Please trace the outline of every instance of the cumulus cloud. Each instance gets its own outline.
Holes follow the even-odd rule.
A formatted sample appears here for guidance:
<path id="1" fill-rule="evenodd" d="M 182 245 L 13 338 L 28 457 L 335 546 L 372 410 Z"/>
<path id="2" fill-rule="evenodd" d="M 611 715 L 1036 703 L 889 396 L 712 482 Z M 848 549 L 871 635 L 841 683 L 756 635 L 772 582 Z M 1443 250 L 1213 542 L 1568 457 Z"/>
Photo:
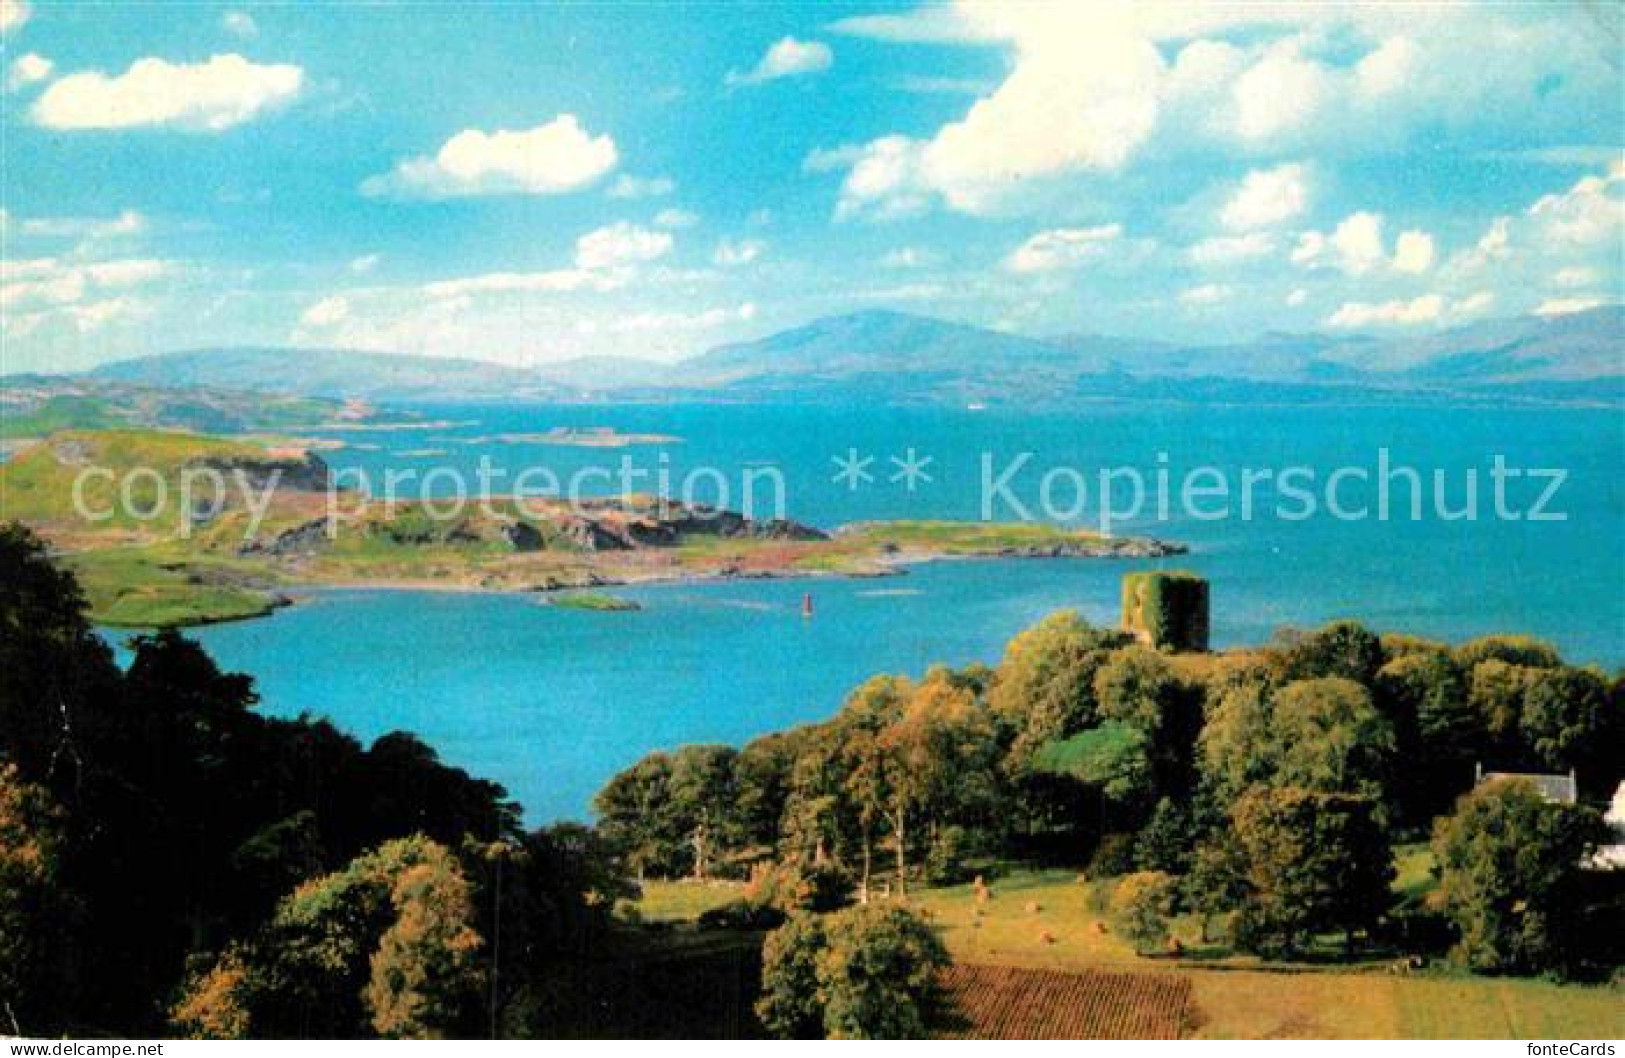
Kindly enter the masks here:
<path id="1" fill-rule="evenodd" d="M 679 229 L 691 227 L 699 223 L 699 215 L 689 210 L 678 208 L 666 208 L 657 213 L 654 219 L 655 226 L 671 229 Z"/>
<path id="2" fill-rule="evenodd" d="M 356 275 L 368 274 L 372 272 L 381 260 L 381 254 L 371 253 L 354 258 L 348 264 L 349 271 Z"/>
<path id="3" fill-rule="evenodd" d="M 8 34 L 17 29 L 27 22 L 31 14 L 31 6 L 24 0 L 0 0 L 0 34 Z"/>
<path id="4" fill-rule="evenodd" d="M 54 257 L 0 261 L 0 305 L 10 310 L 21 307 L 59 307 L 80 304 L 111 292 L 140 287 L 168 274 L 173 267 L 170 261 L 130 258 L 90 262 L 64 261 Z"/>
<path id="5" fill-rule="evenodd" d="M 1529 208 L 1528 215 L 1536 221 L 1545 237 L 1558 242 L 1593 245 L 1619 239 L 1625 223 L 1625 199 L 1614 189 L 1625 180 L 1625 171 L 1617 161 L 1604 176 L 1586 176 L 1564 193 L 1543 196 Z"/>
<path id="6" fill-rule="evenodd" d="M 1394 256 L 1389 257 L 1383 231 L 1384 219 L 1381 214 L 1361 210 L 1348 216 L 1329 234 L 1312 230 L 1301 233 L 1291 255 L 1293 263 L 1310 268 L 1334 267 L 1351 276 L 1362 276 L 1385 267 L 1401 273 L 1419 274 L 1431 268 L 1435 255 L 1434 239 L 1428 233 L 1418 230 L 1405 231 L 1396 239 Z"/>
<path id="7" fill-rule="evenodd" d="M 1004 267 L 1010 271 L 1022 274 L 1040 273 L 1076 267 L 1102 256 L 1122 235 L 1122 225 L 1110 224 L 1090 228 L 1052 229 L 1034 235 L 1005 258 Z"/>
<path id="8" fill-rule="evenodd" d="M 1238 77 L 1233 88 L 1235 132 L 1245 141 L 1263 143 L 1297 130 L 1308 122 L 1322 109 L 1330 92 L 1325 67 L 1302 56 L 1300 43 L 1293 38 L 1269 47 L 1260 59 Z"/>
<path id="9" fill-rule="evenodd" d="M 1270 232 L 1252 232 L 1244 235 L 1211 237 L 1191 246 L 1187 252 L 1187 256 L 1193 264 L 1204 266 L 1225 265 L 1266 256 L 1274 252 L 1276 247 L 1276 237 Z"/>
<path id="10" fill-rule="evenodd" d="M 317 327 L 328 327 L 339 323 L 349 317 L 350 305 L 347 299 L 341 296 L 331 296 L 318 301 L 307 308 L 300 318 L 301 324 Z"/>
<path id="11" fill-rule="evenodd" d="M 31 52 L 18 57 L 10 66 L 6 80 L 7 89 L 14 92 L 49 78 L 54 68 L 54 62 L 36 53 Z"/>
<path id="12" fill-rule="evenodd" d="M 38 217 L 19 220 L 18 227 L 22 234 L 52 238 L 102 239 L 139 234 L 147 229 L 147 219 L 137 210 L 125 210 L 113 217 Z"/>
<path id="13" fill-rule="evenodd" d="M 238 10 L 232 10 L 224 13 L 221 18 L 221 26 L 227 33 L 245 40 L 257 37 L 259 30 L 256 22 L 248 13 Z"/>
<path id="14" fill-rule="evenodd" d="M 610 198 L 627 199 L 640 199 L 666 196 L 674 192 L 676 187 L 675 182 L 667 177 L 640 177 L 629 174 L 622 174 L 611 184 L 606 193 Z"/>
<path id="15" fill-rule="evenodd" d="M 1617 62 L 1593 45 L 1587 19 L 1534 19 L 1474 5 L 1150 4 L 1029 4 L 962 0 L 894 14 L 851 17 L 835 23 L 836 31 L 890 41 L 951 42 L 1001 48 L 1007 55 L 1007 75 L 959 117 L 932 130 L 903 130 L 843 149 L 852 172 L 840 190 L 838 210 L 849 216 L 887 217 L 937 204 L 977 214 L 1030 210 L 1082 175 L 1120 169 L 1137 155 L 1159 149 L 1174 156 L 1199 140 L 1247 155 L 1306 149 L 1337 155 L 1391 151 L 1418 135 L 1480 137 L 1486 129 L 1547 136 L 1593 112 L 1595 101 L 1617 90 Z"/>
<path id="16" fill-rule="evenodd" d="M 889 269 L 915 269 L 934 262 L 936 258 L 934 254 L 916 247 L 906 246 L 889 251 L 880 258 L 879 263 L 881 267 Z"/>
<path id="17" fill-rule="evenodd" d="M 1294 163 L 1267 170 L 1255 170 L 1248 173 L 1221 210 L 1220 221 L 1226 228 L 1243 231 L 1272 226 L 1299 215 L 1306 206 L 1308 198 L 1307 182 L 1303 165 Z"/>
<path id="18" fill-rule="evenodd" d="M 547 123 L 527 130 L 486 132 L 469 128 L 448 139 L 434 156 L 418 156 L 401 161 L 393 172 L 367 179 L 360 188 L 366 195 L 433 198 L 496 194 L 559 194 L 590 186 L 612 170 L 619 160 L 616 146 L 609 134 L 592 135 L 573 114 L 562 114 Z"/>
<path id="19" fill-rule="evenodd" d="M 67 75 L 52 83 L 33 105 L 33 120 L 47 128 L 69 130 L 108 130 L 160 125 L 211 133 L 229 129 L 288 103 L 298 95 L 304 82 L 302 68 L 287 64 L 260 65 L 235 54 L 223 54 L 197 64 L 174 64 L 158 58 L 137 59 L 124 74 L 110 75 L 95 71 Z"/>
<path id="20" fill-rule="evenodd" d="M 1534 310 L 1536 315 L 1546 317 L 1565 315 L 1591 310 L 1610 303 L 1606 298 L 1591 296 L 1593 297 L 1565 297 L 1545 299 Z"/>
<path id="21" fill-rule="evenodd" d="M 641 228 L 626 222 L 621 222 L 591 231 L 580 237 L 576 245 L 576 261 L 578 268 L 590 270 L 612 268 L 651 261 L 665 255 L 674 245 L 673 236 L 667 232 Z"/>
<path id="22" fill-rule="evenodd" d="M 1392 264 L 1397 271 L 1413 274 L 1419 274 L 1427 271 L 1433 264 L 1435 253 L 1434 241 L 1431 236 L 1421 231 L 1405 231 L 1398 237 Z"/>
<path id="23" fill-rule="evenodd" d="M 1205 284 L 1183 290 L 1179 295 L 1179 301 L 1185 305 L 1202 306 L 1216 304 L 1229 298 L 1231 291 L 1229 287 L 1217 284 Z"/>
<path id="24" fill-rule="evenodd" d="M 765 242 L 758 239 L 731 240 L 725 239 L 718 243 L 713 254 L 713 262 L 722 267 L 738 267 L 752 263 L 761 255 L 766 248 Z"/>
<path id="25" fill-rule="evenodd" d="M 727 74 L 726 83 L 734 86 L 759 84 L 780 78 L 813 74 L 828 70 L 833 63 L 833 51 L 825 44 L 818 41 L 803 41 L 787 36 L 773 43 L 751 71 L 734 71 Z"/>
<path id="26" fill-rule="evenodd" d="M 1488 292 L 1478 292 L 1452 301 L 1438 292 L 1422 295 L 1408 300 L 1400 299 L 1374 303 L 1364 302 L 1346 302 L 1328 317 L 1326 323 L 1333 328 L 1343 328 L 1409 326 L 1463 319 L 1481 314 L 1494 304 L 1494 295 Z"/>
<path id="27" fill-rule="evenodd" d="M 428 283 L 421 287 L 422 294 L 439 299 L 463 299 L 476 295 L 539 293 L 559 294 L 592 291 L 603 293 L 620 288 L 630 281 L 637 267 L 662 257 L 672 249 L 676 241 L 669 232 L 642 228 L 626 222 L 620 222 L 587 232 L 576 240 L 573 267 L 527 272 L 499 272 Z"/>
<path id="28" fill-rule="evenodd" d="M 1309 295 L 1307 290 L 1302 288 L 1296 288 L 1289 293 L 1284 300 L 1287 305 L 1291 307 L 1297 307 L 1306 303 L 1308 299 Z"/>
<path id="29" fill-rule="evenodd" d="M 1437 294 L 1428 294 L 1409 300 L 1393 300 L 1379 303 L 1349 302 L 1337 309 L 1326 321 L 1329 326 L 1339 328 L 1355 328 L 1375 325 L 1386 326 L 1415 324 L 1440 320 L 1445 308 L 1444 298 Z"/>

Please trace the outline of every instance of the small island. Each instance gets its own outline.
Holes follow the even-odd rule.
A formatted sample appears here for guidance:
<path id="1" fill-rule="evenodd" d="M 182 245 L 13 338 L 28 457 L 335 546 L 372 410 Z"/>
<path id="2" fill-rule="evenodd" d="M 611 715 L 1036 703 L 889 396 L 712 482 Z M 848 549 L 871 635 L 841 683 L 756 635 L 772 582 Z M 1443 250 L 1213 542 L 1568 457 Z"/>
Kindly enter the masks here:
<path id="1" fill-rule="evenodd" d="M 46 538 L 81 580 L 95 620 L 110 626 L 167 627 L 268 615 L 300 587 L 333 586 L 486 591 L 587 592 L 618 584 L 730 579 L 897 575 L 908 566 L 934 560 L 976 558 L 1147 558 L 1183 553 L 1184 547 L 1145 537 L 1113 537 L 1051 525 L 937 521 L 865 522 L 829 531 L 788 519 L 753 519 L 738 513 L 644 495 L 569 501 L 534 497 L 488 497 L 447 518 L 418 501 L 387 502 L 352 492 L 328 493 L 332 475 L 317 453 L 194 434 L 144 430 L 64 431 L 21 452 L 0 468 L 8 517 L 23 520 Z M 210 469 L 259 490 L 259 519 L 238 486 L 182 500 L 184 475 Z M 120 482 L 135 473 L 165 481 L 139 516 L 119 504 Z M 81 491 L 96 520 L 88 520 L 74 508 L 74 483 L 86 467 L 98 470 Z M 590 594 L 559 595 L 553 604 L 600 610 Z"/>
<path id="2" fill-rule="evenodd" d="M 554 595 L 547 600 L 547 605 L 556 608 L 579 610 L 593 612 L 637 612 L 642 610 L 642 606 L 635 601 L 611 594 L 599 592 L 567 592 Z"/>

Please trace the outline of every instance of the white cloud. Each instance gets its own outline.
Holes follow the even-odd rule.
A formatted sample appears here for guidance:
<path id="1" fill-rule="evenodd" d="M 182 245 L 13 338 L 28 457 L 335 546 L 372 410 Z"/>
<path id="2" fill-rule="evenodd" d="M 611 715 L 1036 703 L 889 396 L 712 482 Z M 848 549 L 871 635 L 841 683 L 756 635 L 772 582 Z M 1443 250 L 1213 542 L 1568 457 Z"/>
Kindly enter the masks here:
<path id="1" fill-rule="evenodd" d="M 879 263 L 881 267 L 889 269 L 912 269 L 922 267 L 934 261 L 935 255 L 915 247 L 907 246 L 889 251 L 880 258 Z"/>
<path id="2" fill-rule="evenodd" d="M 1569 288 L 1590 286 L 1597 282 L 1598 278 L 1596 271 L 1590 268 L 1582 267 L 1571 267 L 1559 270 L 1553 277 L 1554 284 L 1560 287 Z"/>
<path id="3" fill-rule="evenodd" d="M 713 263 L 723 267 L 737 267 L 752 263 L 764 252 L 766 245 L 764 241 L 757 239 L 742 239 L 737 241 L 725 239 L 718 243 L 713 254 Z"/>
<path id="4" fill-rule="evenodd" d="M 732 309 L 714 308 L 698 312 L 644 312 L 613 318 L 602 328 L 615 333 L 641 333 L 645 332 L 668 333 L 674 331 L 700 331 L 713 329 L 735 321 L 747 321 L 755 317 L 756 309 L 754 303 L 746 302 Z"/>
<path id="5" fill-rule="evenodd" d="M 428 283 L 417 289 L 430 298 L 465 300 L 474 295 L 533 294 L 565 294 L 585 291 L 603 293 L 622 288 L 632 279 L 638 266 L 660 258 L 670 251 L 676 242 L 669 232 L 640 228 L 624 221 L 585 233 L 576 242 L 573 267 L 531 272 L 499 272 Z"/>
<path id="6" fill-rule="evenodd" d="M 621 174 L 610 186 L 606 193 L 610 198 L 627 199 L 639 199 L 665 196 L 674 192 L 677 184 L 671 179 L 663 176 L 651 177 L 640 177 L 629 174 Z"/>
<path id="7" fill-rule="evenodd" d="M 591 135 L 573 114 L 562 114 L 547 123 L 528 130 L 487 132 L 468 128 L 447 140 L 433 157 L 419 156 L 403 160 L 391 173 L 366 179 L 361 189 L 367 195 L 436 198 L 491 194 L 557 194 L 590 186 L 614 168 L 618 161 L 617 147 L 610 135 Z"/>
<path id="8" fill-rule="evenodd" d="M 47 128 L 79 130 L 166 126 L 212 132 L 224 131 L 287 103 L 297 96 L 303 84 L 303 69 L 292 64 L 259 65 L 236 54 L 224 54 L 198 64 L 173 64 L 159 58 L 145 58 L 135 61 L 124 74 L 113 76 L 94 71 L 68 75 L 52 83 L 35 103 L 32 112 L 37 123 Z"/>
<path id="9" fill-rule="evenodd" d="M 1529 208 L 1528 215 L 1536 220 L 1546 238 L 1556 241 L 1586 245 L 1600 244 L 1612 240 L 1617 244 L 1625 221 L 1625 199 L 1611 192 L 1613 187 L 1625 181 L 1617 162 L 1605 176 L 1586 176 L 1565 193 L 1545 195 Z"/>
<path id="10" fill-rule="evenodd" d="M 590 270 L 605 269 L 651 261 L 665 255 L 674 246 L 674 238 L 667 232 L 641 228 L 625 222 L 620 222 L 586 233 L 576 241 L 576 261 L 578 268 Z"/>
<path id="11" fill-rule="evenodd" d="M 902 129 L 857 146 L 851 164 L 881 156 L 907 162 L 897 179 L 861 187 L 855 179 L 840 190 L 845 215 L 889 216 L 935 204 L 971 214 L 1029 212 L 1063 196 L 1081 174 L 1119 169 L 1138 154 L 1161 151 L 1158 163 L 1176 160 L 1196 144 L 1271 156 L 1310 149 L 1330 157 L 1392 152 L 1425 135 L 1429 144 L 1472 138 L 1477 146 L 1515 134 L 1540 147 L 1542 137 L 1571 135 L 1599 99 L 1617 95 L 1618 66 L 1586 17 L 1533 19 L 1512 8 L 1467 4 L 1232 4 L 1030 3 L 960 0 L 893 14 L 857 16 L 834 23 L 835 31 L 889 41 L 950 42 L 1002 49 L 1007 72 L 999 86 L 981 94 L 962 116 L 932 130 Z"/>
<path id="12" fill-rule="evenodd" d="M 828 70 L 833 62 L 833 51 L 825 44 L 818 41 L 803 41 L 787 36 L 772 44 L 753 69 L 747 72 L 730 71 L 725 81 L 730 85 L 751 85 L 786 77 L 808 75 Z"/>
<path id="13" fill-rule="evenodd" d="M 1184 304 L 1201 306 L 1216 304 L 1225 300 L 1230 296 L 1231 291 L 1229 287 L 1217 284 L 1205 284 L 1182 291 L 1179 295 L 1179 301 Z"/>
<path id="14" fill-rule="evenodd" d="M 1337 328 L 1356 328 L 1376 325 L 1383 326 L 1410 325 L 1439 320 L 1445 311 L 1445 299 L 1439 294 L 1427 294 L 1408 301 L 1396 300 L 1379 303 L 1347 302 L 1325 320 L 1329 326 Z"/>
<path id="15" fill-rule="evenodd" d="M 691 227 L 699 223 L 700 217 L 694 212 L 679 208 L 668 208 L 660 211 L 654 218 L 654 222 L 657 226 L 670 229 L 679 229 Z"/>
<path id="16" fill-rule="evenodd" d="M 1392 264 L 1397 271 L 1412 274 L 1420 274 L 1427 271 L 1433 264 L 1435 253 L 1434 241 L 1430 235 L 1421 231 L 1405 231 L 1398 237 Z"/>
<path id="17" fill-rule="evenodd" d="M 306 309 L 300 318 L 301 324 L 314 327 L 328 327 L 338 324 L 350 316 L 350 303 L 344 296 L 331 296 L 316 302 Z"/>
<path id="18" fill-rule="evenodd" d="M 1494 304 L 1494 295 L 1489 292 L 1478 292 L 1456 300 L 1448 300 L 1441 294 L 1431 293 L 1408 300 L 1393 300 L 1379 303 L 1347 302 L 1326 319 L 1326 324 L 1335 328 L 1406 326 L 1461 319 L 1482 314 Z"/>
<path id="19" fill-rule="evenodd" d="M 1261 59 L 1242 74 L 1234 84 L 1235 131 L 1245 141 L 1264 142 L 1298 130 L 1321 109 L 1330 92 L 1325 68 L 1318 63 L 1304 58 L 1297 40 L 1289 39 L 1270 47 Z"/>
<path id="20" fill-rule="evenodd" d="M 624 285 L 626 277 L 579 268 L 520 273 L 488 273 L 465 278 L 432 282 L 422 286 L 422 292 L 432 298 L 445 299 L 465 299 L 471 295 L 523 293 L 569 293 L 585 290 L 608 291 Z"/>
<path id="21" fill-rule="evenodd" d="M 147 228 L 146 218 L 136 210 L 125 210 L 113 218 L 75 217 L 43 217 L 20 220 L 18 227 L 22 234 L 57 238 L 98 239 L 139 234 Z"/>
<path id="22" fill-rule="evenodd" d="M 1190 247 L 1187 254 L 1192 263 L 1205 266 L 1229 264 L 1244 260 L 1259 258 L 1273 253 L 1276 247 L 1275 236 L 1268 232 L 1252 232 L 1244 235 L 1210 237 Z"/>
<path id="23" fill-rule="evenodd" d="M 354 258 L 348 264 L 349 271 L 357 275 L 370 274 L 381 260 L 381 254 L 371 253 Z"/>
<path id="24" fill-rule="evenodd" d="M 1307 205 L 1308 193 L 1304 166 L 1293 163 L 1266 170 L 1255 170 L 1248 173 L 1221 211 L 1220 220 L 1225 227 L 1242 231 L 1271 226 L 1299 215 Z"/>
<path id="25" fill-rule="evenodd" d="M 0 34 L 7 34 L 19 28 L 28 21 L 31 14 L 31 6 L 24 0 L 0 0 Z"/>
<path id="26" fill-rule="evenodd" d="M 1534 311 L 1537 316 L 1548 317 L 1571 314 L 1590 310 L 1610 303 L 1606 298 L 1591 296 L 1589 297 L 1566 297 L 1546 299 L 1537 306 Z"/>
<path id="27" fill-rule="evenodd" d="M 54 62 L 36 53 L 30 52 L 19 57 L 11 64 L 7 77 L 6 83 L 8 90 L 15 92 L 25 87 L 49 78 L 54 68 Z"/>
<path id="28" fill-rule="evenodd" d="M 1284 300 L 1287 305 L 1293 307 L 1301 306 L 1307 302 L 1309 295 L 1307 290 L 1302 288 L 1297 288 L 1290 292 Z"/>
<path id="29" fill-rule="evenodd" d="M 1010 254 L 1004 262 L 1005 268 L 1013 272 L 1027 274 L 1075 267 L 1101 256 L 1121 237 L 1122 229 L 1118 223 L 1079 229 L 1053 229 L 1035 234 Z"/>
<path id="30" fill-rule="evenodd" d="M 1492 261 L 1503 260 L 1511 256 L 1511 230 L 1512 218 L 1504 216 L 1495 218 L 1473 248 L 1459 255 L 1452 263 L 1451 268 L 1469 271 L 1477 269 Z"/>
<path id="31" fill-rule="evenodd" d="M 82 303 L 97 294 L 140 287 L 166 275 L 174 269 L 170 261 L 129 258 L 90 262 L 63 261 L 55 257 L 0 261 L 0 305 L 10 309 L 21 306 L 70 306 Z"/>
<path id="32" fill-rule="evenodd" d="M 245 40 L 257 37 L 259 31 L 257 25 L 252 16 L 245 12 L 238 10 L 232 10 L 224 13 L 221 18 L 221 26 L 227 33 Z"/>
<path id="33" fill-rule="evenodd" d="M 1307 267 L 1333 266 L 1352 276 L 1364 275 L 1385 262 L 1386 254 L 1382 233 L 1383 219 L 1380 214 L 1363 211 L 1347 216 L 1329 236 L 1317 231 L 1302 232 L 1291 256 L 1292 262 Z"/>

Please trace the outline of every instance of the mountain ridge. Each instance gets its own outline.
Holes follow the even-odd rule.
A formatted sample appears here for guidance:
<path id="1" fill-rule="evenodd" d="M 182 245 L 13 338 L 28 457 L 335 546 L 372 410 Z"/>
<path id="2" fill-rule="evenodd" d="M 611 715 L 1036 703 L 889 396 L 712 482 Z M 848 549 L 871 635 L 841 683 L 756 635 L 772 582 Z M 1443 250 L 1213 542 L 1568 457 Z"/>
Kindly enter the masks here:
<path id="1" fill-rule="evenodd" d="M 437 400 L 541 401 L 710 399 L 732 401 L 854 400 L 863 403 L 1050 403 L 1075 399 L 1131 399 L 1228 389 L 1241 400 L 1247 387 L 1261 387 L 1273 397 L 1328 389 L 1347 398 L 1375 395 L 1538 395 L 1539 399 L 1584 399 L 1591 388 L 1606 402 L 1618 402 L 1625 387 L 1625 308 L 1609 306 L 1556 317 L 1519 317 L 1478 322 L 1427 335 L 1398 337 L 1272 332 L 1242 343 L 1189 344 L 1091 334 L 1032 337 L 919 315 L 880 309 L 820 318 L 758 339 L 721 345 L 674 364 L 620 357 L 591 357 L 528 368 L 463 357 L 430 357 L 369 351 L 246 347 L 191 350 L 113 362 L 91 370 L 90 376 L 161 385 L 204 385 L 394 402 Z"/>

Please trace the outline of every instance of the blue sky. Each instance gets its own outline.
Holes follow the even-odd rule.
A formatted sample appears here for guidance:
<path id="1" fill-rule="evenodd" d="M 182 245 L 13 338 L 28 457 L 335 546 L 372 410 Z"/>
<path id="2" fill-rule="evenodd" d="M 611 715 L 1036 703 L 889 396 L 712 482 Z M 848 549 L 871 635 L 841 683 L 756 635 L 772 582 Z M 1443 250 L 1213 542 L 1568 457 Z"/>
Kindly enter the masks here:
<path id="1" fill-rule="evenodd" d="M 534 364 L 602 354 L 672 359 L 830 314 L 884 306 L 1029 333 L 1092 332 L 1197 340 L 1244 338 L 1268 330 L 1421 333 L 1493 316 L 1560 312 L 1620 299 L 1625 188 L 1621 5 L 976 4 L 946 5 L 98 4 L 0 1 L 4 57 L 1 310 L 4 371 L 73 370 L 125 356 L 217 344 L 363 347 Z"/>

